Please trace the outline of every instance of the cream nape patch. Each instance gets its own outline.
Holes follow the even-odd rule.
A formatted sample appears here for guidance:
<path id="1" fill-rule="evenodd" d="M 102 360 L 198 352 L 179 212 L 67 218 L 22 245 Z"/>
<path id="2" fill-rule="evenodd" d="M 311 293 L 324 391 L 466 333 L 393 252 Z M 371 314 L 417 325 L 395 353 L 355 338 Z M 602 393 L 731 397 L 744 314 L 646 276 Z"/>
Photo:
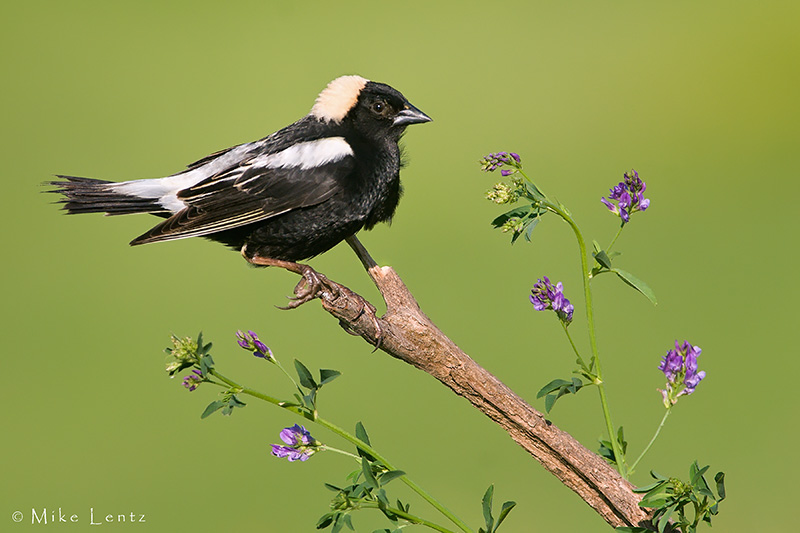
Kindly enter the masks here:
<path id="1" fill-rule="evenodd" d="M 355 75 L 338 77 L 330 82 L 326 88 L 319 94 L 314 105 L 309 114 L 327 122 L 340 122 L 355 104 L 361 91 L 369 81 L 365 78 Z"/>

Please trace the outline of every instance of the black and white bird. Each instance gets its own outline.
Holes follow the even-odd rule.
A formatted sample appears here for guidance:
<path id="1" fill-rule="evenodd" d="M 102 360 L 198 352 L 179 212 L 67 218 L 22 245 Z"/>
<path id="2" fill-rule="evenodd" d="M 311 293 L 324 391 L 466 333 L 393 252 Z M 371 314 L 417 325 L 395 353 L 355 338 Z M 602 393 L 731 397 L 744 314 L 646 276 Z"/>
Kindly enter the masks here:
<path id="1" fill-rule="evenodd" d="M 431 121 L 430 117 L 409 103 L 401 93 L 386 84 L 370 81 L 359 76 L 342 76 L 332 81 L 319 95 L 309 114 L 296 122 L 260 140 L 235 146 L 212 154 L 188 166 L 186 170 L 167 177 L 118 182 L 59 175 L 62 180 L 50 182 L 65 197 L 61 200 L 67 213 L 101 212 L 111 215 L 149 213 L 167 219 L 129 243 L 135 245 L 199 236 L 214 240 L 239 250 L 251 264 L 281 266 L 305 275 L 309 268 L 295 263 L 322 253 L 361 230 L 391 220 L 401 195 L 399 172 L 402 165 L 399 141 L 408 125 Z"/>

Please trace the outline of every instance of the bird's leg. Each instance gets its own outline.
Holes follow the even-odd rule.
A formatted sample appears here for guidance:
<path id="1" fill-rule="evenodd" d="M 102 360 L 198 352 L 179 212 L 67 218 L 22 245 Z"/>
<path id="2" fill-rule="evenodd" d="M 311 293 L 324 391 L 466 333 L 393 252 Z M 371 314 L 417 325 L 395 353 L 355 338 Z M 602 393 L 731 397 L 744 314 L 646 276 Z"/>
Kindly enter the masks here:
<path id="1" fill-rule="evenodd" d="M 323 275 L 317 272 L 308 265 L 284 260 L 280 260 L 256 255 L 252 256 L 247 255 L 243 247 L 242 252 L 243 257 L 251 264 L 259 266 L 272 266 L 279 267 L 302 276 L 302 278 L 295 288 L 294 291 L 295 296 L 290 298 L 291 302 L 285 307 L 281 307 L 281 309 L 293 309 L 319 296 L 321 292 L 327 289 L 335 295 L 338 295 L 338 288 Z"/>
<path id="2" fill-rule="evenodd" d="M 241 251 L 243 257 L 251 264 L 258 266 L 272 266 L 279 267 L 302 276 L 301 280 L 294 289 L 295 296 L 287 306 L 279 309 L 293 309 L 315 298 L 322 296 L 327 289 L 334 299 L 342 295 L 350 301 L 357 301 L 361 308 L 358 314 L 352 321 L 354 322 L 364 315 L 368 317 L 372 322 L 376 332 L 375 351 L 380 347 L 383 336 L 383 332 L 380 323 L 377 318 L 377 311 L 375 307 L 359 295 L 340 285 L 327 279 L 324 275 L 317 272 L 311 267 L 304 264 L 255 255 L 251 256 L 246 253 L 246 246 Z M 340 320 L 340 325 L 349 333 L 357 335 L 348 325 Z"/>
<path id="3" fill-rule="evenodd" d="M 366 249 L 356 236 L 352 235 L 345 240 L 357 255 L 370 276 L 373 280 L 383 296 L 381 288 L 377 281 L 376 274 L 376 269 L 379 269 L 378 265 L 369 254 Z M 376 331 L 375 352 L 380 347 L 383 339 L 383 332 L 377 317 L 377 310 L 373 305 L 364 300 L 365 305 L 362 313 L 366 313 L 372 321 Z M 385 296 L 384 301 L 386 302 Z"/>

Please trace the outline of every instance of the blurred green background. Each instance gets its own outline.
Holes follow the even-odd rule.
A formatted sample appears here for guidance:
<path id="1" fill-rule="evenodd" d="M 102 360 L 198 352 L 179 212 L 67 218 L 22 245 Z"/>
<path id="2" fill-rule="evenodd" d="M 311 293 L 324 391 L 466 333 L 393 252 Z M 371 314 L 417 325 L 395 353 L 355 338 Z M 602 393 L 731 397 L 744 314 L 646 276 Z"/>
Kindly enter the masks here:
<path id="1" fill-rule="evenodd" d="M 554 318 L 534 312 L 526 298 L 532 284 L 543 274 L 564 282 L 572 302 L 581 305 L 577 250 L 568 227 L 549 216 L 536 230 L 533 244 L 515 244 L 488 224 L 501 210 L 482 197 L 497 177 L 479 172 L 476 161 L 489 151 L 516 150 L 541 187 L 569 207 L 589 237 L 607 243 L 618 226 L 599 200 L 633 166 L 647 182 L 651 209 L 635 218 L 618 243 L 621 266 L 646 280 L 660 297 L 657 307 L 609 277 L 594 283 L 601 351 L 616 424 L 624 424 L 633 455 L 641 451 L 661 417 L 659 360 L 676 338 L 702 346 L 701 368 L 709 375 L 694 395 L 681 402 L 633 482 L 645 484 L 648 469 L 684 477 L 693 459 L 727 473 L 729 494 L 714 529 L 729 532 L 790 530 L 798 469 L 797 344 L 797 206 L 800 143 L 798 3 L 722 1 L 444 2 L 25 2 L 3 7 L 2 28 L 3 293 L 2 322 L 4 344 L 0 457 L 0 530 L 29 531 L 31 508 L 63 511 L 80 519 L 59 529 L 86 530 L 89 514 L 146 514 L 146 524 L 109 524 L 103 530 L 194 531 L 311 531 L 332 495 L 321 483 L 340 483 L 353 466 L 345 457 L 327 453 L 293 465 L 268 455 L 280 429 L 299 420 L 256 400 L 232 417 L 198 418 L 217 391 L 208 385 L 190 394 L 163 372 L 163 351 L 172 333 L 183 336 L 205 331 L 220 370 L 277 395 L 290 393 L 278 374 L 236 348 L 234 330 L 254 329 L 287 364 L 296 356 L 313 368 L 337 368 L 344 374 L 321 397 L 324 415 L 347 428 L 363 420 L 376 446 L 475 528 L 481 523 L 480 499 L 488 484 L 495 483 L 497 501 L 517 500 L 504 531 L 603 531 L 609 529 L 580 499 L 558 483 L 490 421 L 431 378 L 344 334 L 316 302 L 290 313 L 276 310 L 297 280 L 286 272 L 249 269 L 238 255 L 200 238 L 130 249 L 126 243 L 156 222 L 146 217 L 64 217 L 40 184 L 56 173 L 120 180 L 168 175 L 212 151 L 261 137 L 303 116 L 327 81 L 350 72 L 392 84 L 436 121 L 408 129 L 404 197 L 394 224 L 361 236 L 378 263 L 393 265 L 437 324 L 473 357 L 540 409 L 534 393 L 550 379 L 569 376 L 573 358 Z M 560 401 L 550 418 L 594 450 L 603 430 L 596 392 Z M 378 294 L 346 245 L 312 261 L 314 267 L 376 301 Z M 368 510 L 354 516 L 359 532 L 386 526 L 381 517 Z M 412 511 L 434 518 L 426 505 L 397 484 L 396 495 L 412 502 Z M 582 346 L 587 345 L 580 307 L 573 328 Z M 342 445 L 316 427 L 316 437 Z"/>

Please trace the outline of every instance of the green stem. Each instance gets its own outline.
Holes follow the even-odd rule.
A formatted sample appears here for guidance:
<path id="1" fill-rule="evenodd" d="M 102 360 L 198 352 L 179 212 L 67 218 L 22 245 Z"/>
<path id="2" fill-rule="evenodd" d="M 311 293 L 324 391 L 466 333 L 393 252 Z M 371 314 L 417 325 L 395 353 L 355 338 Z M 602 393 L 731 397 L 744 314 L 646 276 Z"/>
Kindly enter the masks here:
<path id="1" fill-rule="evenodd" d="M 338 453 L 356 459 L 360 464 L 361 459 L 360 457 L 347 451 L 325 445 L 321 445 L 320 451 L 330 451 Z"/>
<path id="2" fill-rule="evenodd" d="M 413 524 L 422 525 L 442 533 L 453 533 L 452 531 L 432 522 L 430 522 L 422 518 L 395 508 L 388 508 L 386 510 L 395 515 L 404 519 Z"/>
<path id="3" fill-rule="evenodd" d="M 285 375 L 293 384 L 295 387 L 301 394 L 302 396 L 303 392 L 300 387 L 291 375 L 284 368 L 280 362 L 276 359 L 275 358 L 274 363 Z"/>
<path id="4" fill-rule="evenodd" d="M 587 366 L 580 354 L 569 332 L 567 324 L 563 321 L 559 320 L 562 326 L 570 344 L 577 358 L 579 364 L 583 370 L 587 373 L 591 373 L 591 369 Z"/>
<path id="5" fill-rule="evenodd" d="M 238 390 L 242 393 L 262 400 L 300 415 L 326 428 L 372 456 L 390 470 L 397 470 L 382 455 L 369 445 L 332 423 L 301 407 L 294 405 L 289 405 L 285 402 L 243 386 L 224 376 L 213 368 L 210 373 L 229 386 Z M 405 475 L 399 478 L 408 486 L 453 523 L 464 533 L 474 533 L 468 526 L 427 492 Z"/>
<path id="6" fill-rule="evenodd" d="M 597 377 L 601 405 L 607 429 L 618 469 L 623 478 L 628 479 L 623 455 L 616 437 L 603 381 L 596 336 L 595 324 L 593 312 L 592 295 L 590 283 L 590 270 L 588 264 L 585 241 L 579 228 L 570 215 L 561 207 L 546 200 L 541 202 L 544 207 L 562 217 L 572 229 L 578 242 L 580 253 L 582 278 L 584 291 L 586 313 L 594 373 Z"/>
<path id="7" fill-rule="evenodd" d="M 381 463 L 389 470 L 397 470 L 388 461 L 373 448 L 356 437 L 323 418 L 317 418 L 316 422 L 364 451 Z M 400 477 L 402 481 L 430 504 L 457 526 L 465 533 L 472 533 L 472 530 L 462 521 L 440 503 L 431 495 L 405 475 Z"/>
<path id="8" fill-rule="evenodd" d="M 667 409 L 658 427 L 653 436 L 645 448 L 636 460 L 629 469 L 629 473 L 633 473 L 633 472 L 640 461 L 645 455 L 649 450 L 657 438 L 666 421 L 668 417 L 671 412 L 671 408 L 667 408 Z"/>
<path id="9" fill-rule="evenodd" d="M 624 221 L 620 226 L 616 234 L 609 245 L 605 251 L 609 254 L 611 250 L 620 235 L 622 230 L 623 230 L 625 223 L 624 225 Z"/>

